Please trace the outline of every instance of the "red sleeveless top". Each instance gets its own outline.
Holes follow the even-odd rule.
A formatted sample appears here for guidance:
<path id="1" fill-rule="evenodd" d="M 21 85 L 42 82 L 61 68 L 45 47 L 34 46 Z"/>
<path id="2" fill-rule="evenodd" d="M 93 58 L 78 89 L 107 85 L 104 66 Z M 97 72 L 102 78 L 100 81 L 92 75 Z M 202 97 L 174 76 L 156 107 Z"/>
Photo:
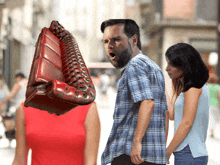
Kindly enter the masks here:
<path id="1" fill-rule="evenodd" d="M 32 165 L 83 165 L 84 153 L 85 142 L 86 134 L 84 124 L 88 110 L 91 104 L 83 106 L 79 106 L 70 111 L 63 115 L 57 116 L 54 114 L 49 114 L 48 112 L 29 107 L 27 108 L 23 106 L 24 113 L 25 117 L 26 139 L 28 145 L 32 150 Z"/>

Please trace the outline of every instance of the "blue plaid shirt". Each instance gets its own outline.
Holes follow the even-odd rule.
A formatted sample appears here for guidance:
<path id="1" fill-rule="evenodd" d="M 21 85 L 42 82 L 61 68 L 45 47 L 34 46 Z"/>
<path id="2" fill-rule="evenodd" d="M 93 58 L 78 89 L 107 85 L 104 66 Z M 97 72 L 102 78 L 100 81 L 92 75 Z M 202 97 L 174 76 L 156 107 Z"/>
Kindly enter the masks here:
<path id="1" fill-rule="evenodd" d="M 136 128 L 139 108 L 141 100 L 153 99 L 155 104 L 148 127 L 142 140 L 142 147 L 141 158 L 148 162 L 159 164 L 167 164 L 167 158 L 165 136 L 165 111 L 168 109 L 166 100 L 165 89 L 165 83 L 163 74 L 161 70 L 156 63 L 151 60 L 140 51 L 137 55 L 132 58 L 126 66 L 122 74 L 119 84 L 113 118 L 114 120 L 112 129 L 105 149 L 102 155 L 102 165 L 105 165 L 112 162 L 114 158 L 124 154 L 130 155 L 133 144 L 133 140 L 134 134 Z"/>

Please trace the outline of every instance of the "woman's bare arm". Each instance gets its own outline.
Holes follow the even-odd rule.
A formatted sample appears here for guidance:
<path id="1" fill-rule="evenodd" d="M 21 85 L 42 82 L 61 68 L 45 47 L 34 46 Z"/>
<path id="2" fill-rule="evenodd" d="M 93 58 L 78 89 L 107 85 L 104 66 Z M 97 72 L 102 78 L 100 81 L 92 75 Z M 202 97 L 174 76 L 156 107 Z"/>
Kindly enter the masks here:
<path id="1" fill-rule="evenodd" d="M 184 104 L 183 117 L 181 122 L 177 129 L 177 130 L 167 149 L 167 154 L 168 156 L 172 154 L 172 153 L 184 139 L 190 130 L 192 126 L 196 115 L 198 103 L 200 97 L 202 93 L 202 89 L 192 88 L 191 87 L 188 91 L 184 92 Z"/>
<path id="2" fill-rule="evenodd" d="M 87 115 L 85 123 L 86 133 L 86 140 L 84 158 L 84 165 L 97 165 L 97 160 L 99 144 L 100 136 L 100 123 L 99 116 L 97 108 L 96 103 L 92 103 L 92 104 L 89 109 Z"/>
<path id="3" fill-rule="evenodd" d="M 17 111 L 16 118 L 16 147 L 15 156 L 12 165 L 27 165 L 27 159 L 29 148 L 25 139 L 25 119 L 23 110 L 22 105 L 20 105 Z"/>

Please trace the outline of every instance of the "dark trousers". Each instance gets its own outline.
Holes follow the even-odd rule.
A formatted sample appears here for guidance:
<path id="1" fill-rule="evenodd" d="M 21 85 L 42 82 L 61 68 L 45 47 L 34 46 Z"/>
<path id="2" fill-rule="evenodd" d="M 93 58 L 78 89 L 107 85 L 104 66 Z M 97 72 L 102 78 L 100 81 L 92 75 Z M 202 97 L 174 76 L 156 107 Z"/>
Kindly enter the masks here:
<path id="1" fill-rule="evenodd" d="M 114 159 L 111 164 L 112 165 L 135 165 L 135 164 L 131 162 L 131 160 L 130 156 L 129 156 L 125 154 L 124 154 L 120 156 L 115 158 Z M 151 163 L 144 161 L 146 162 L 144 162 L 138 165 L 159 165 L 157 164 Z"/>

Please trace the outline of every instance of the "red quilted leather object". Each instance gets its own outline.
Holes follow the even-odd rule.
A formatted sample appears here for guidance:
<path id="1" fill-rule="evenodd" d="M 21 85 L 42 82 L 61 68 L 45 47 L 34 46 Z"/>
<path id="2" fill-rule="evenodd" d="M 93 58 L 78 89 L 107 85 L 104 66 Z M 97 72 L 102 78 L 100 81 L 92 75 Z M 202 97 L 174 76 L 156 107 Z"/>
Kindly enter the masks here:
<path id="1" fill-rule="evenodd" d="M 35 52 L 28 83 L 26 94 L 25 107 L 29 107 L 28 106 L 47 111 L 50 113 L 54 113 L 58 115 L 64 114 L 79 105 L 84 105 L 92 103 L 94 100 L 96 95 L 94 86 L 82 56 L 75 38 L 56 21 L 52 21 L 50 28 L 43 28 L 38 38 L 36 46 Z"/>

